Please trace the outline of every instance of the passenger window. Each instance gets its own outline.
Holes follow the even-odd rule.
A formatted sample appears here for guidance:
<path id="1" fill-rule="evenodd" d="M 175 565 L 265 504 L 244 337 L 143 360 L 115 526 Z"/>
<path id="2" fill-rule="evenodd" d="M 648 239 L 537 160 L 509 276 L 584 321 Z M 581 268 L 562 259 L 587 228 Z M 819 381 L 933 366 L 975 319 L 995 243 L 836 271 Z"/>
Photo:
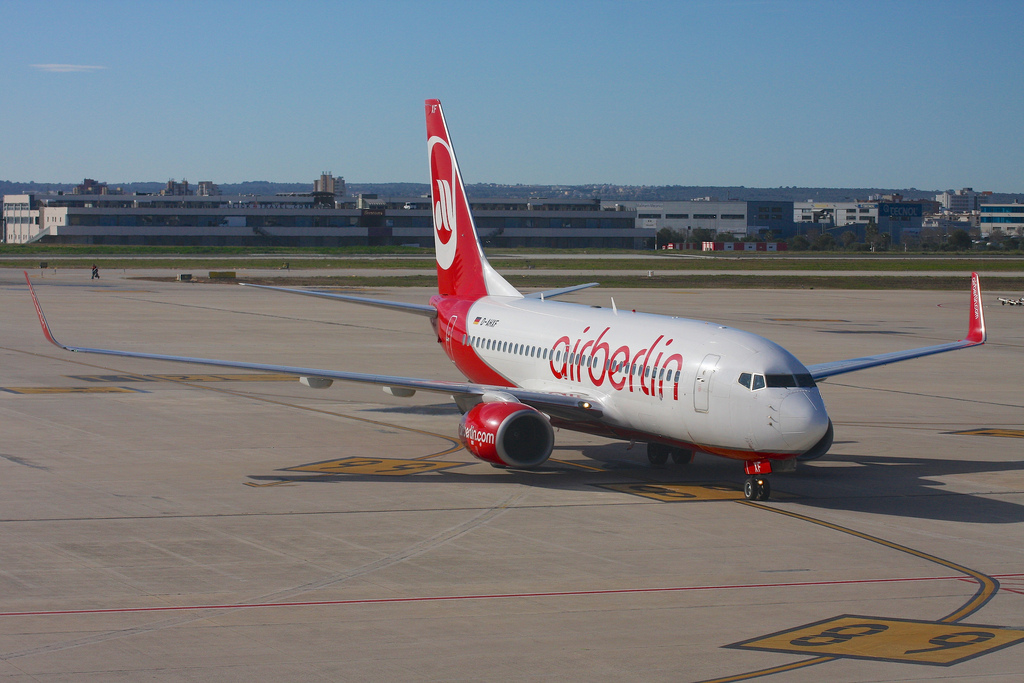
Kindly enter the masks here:
<path id="1" fill-rule="evenodd" d="M 674 380 L 675 383 L 678 383 L 680 380 L 680 371 L 677 370 L 675 373 Z"/>
<path id="2" fill-rule="evenodd" d="M 752 390 L 757 390 L 765 388 L 765 381 L 764 376 L 756 373 L 753 377 Z"/>
<path id="3" fill-rule="evenodd" d="M 751 373 L 742 373 L 739 377 L 739 384 L 749 389 L 751 388 L 751 383 L 752 377 Z"/>

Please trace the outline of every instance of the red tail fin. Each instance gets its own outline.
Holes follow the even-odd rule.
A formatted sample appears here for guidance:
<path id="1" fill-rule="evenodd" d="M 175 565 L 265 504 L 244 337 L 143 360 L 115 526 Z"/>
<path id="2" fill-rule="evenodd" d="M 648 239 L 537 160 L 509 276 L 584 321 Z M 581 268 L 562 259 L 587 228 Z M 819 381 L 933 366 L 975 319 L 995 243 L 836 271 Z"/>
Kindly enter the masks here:
<path id="1" fill-rule="evenodd" d="M 461 298 L 474 299 L 489 295 L 504 296 L 522 296 L 519 292 L 490 267 L 481 249 L 460 173 L 439 100 L 426 100 L 425 104 L 435 240 L 439 294 L 444 295 L 455 295 Z"/>

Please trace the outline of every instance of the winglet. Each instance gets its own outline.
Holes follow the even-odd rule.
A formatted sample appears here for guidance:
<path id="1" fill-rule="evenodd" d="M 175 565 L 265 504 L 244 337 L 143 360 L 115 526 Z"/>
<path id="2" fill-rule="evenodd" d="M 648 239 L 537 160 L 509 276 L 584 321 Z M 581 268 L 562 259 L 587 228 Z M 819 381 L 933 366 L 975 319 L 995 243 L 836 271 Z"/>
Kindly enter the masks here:
<path id="1" fill-rule="evenodd" d="M 983 306 L 978 272 L 973 272 L 971 279 L 971 305 L 969 323 L 969 332 L 965 340 L 977 344 L 984 344 L 987 338 L 987 334 L 985 326 Z"/>
<path id="2" fill-rule="evenodd" d="M 26 279 L 36 312 L 42 327 L 43 334 L 49 342 L 63 349 L 68 348 L 56 341 L 51 332 L 43 312 L 39 303 L 28 273 L 27 271 L 23 271 Z"/>

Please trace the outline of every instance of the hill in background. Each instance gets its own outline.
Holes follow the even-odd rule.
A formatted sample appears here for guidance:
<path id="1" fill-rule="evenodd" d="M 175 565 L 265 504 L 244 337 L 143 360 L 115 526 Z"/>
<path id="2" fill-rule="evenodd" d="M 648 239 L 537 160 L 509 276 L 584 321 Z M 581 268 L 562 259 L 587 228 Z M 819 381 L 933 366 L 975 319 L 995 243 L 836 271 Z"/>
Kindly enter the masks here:
<path id="1" fill-rule="evenodd" d="M 555 198 L 649 201 L 680 201 L 710 197 L 715 199 L 838 202 L 862 200 L 872 195 L 901 194 L 906 199 L 932 199 L 944 190 L 922 190 L 915 188 L 824 188 L 798 187 L 756 188 L 740 186 L 638 186 L 599 184 L 577 185 L 512 185 L 477 183 L 467 185 L 467 193 L 474 198 L 491 197 L 516 199 Z M 426 196 L 430 191 L 427 183 L 347 183 L 348 195 L 375 194 L 381 197 Z M 242 183 L 218 185 L 225 195 L 247 194 L 270 195 L 281 193 L 307 193 L 312 191 L 312 183 L 278 183 L 266 181 L 251 181 Z M 71 192 L 75 184 L 0 181 L 0 194 L 48 193 Z M 159 193 L 167 184 L 159 182 L 132 182 L 128 183 L 107 183 L 112 188 L 120 188 L 126 193 Z M 1024 202 L 1024 194 L 993 193 L 991 202 L 998 203 Z"/>

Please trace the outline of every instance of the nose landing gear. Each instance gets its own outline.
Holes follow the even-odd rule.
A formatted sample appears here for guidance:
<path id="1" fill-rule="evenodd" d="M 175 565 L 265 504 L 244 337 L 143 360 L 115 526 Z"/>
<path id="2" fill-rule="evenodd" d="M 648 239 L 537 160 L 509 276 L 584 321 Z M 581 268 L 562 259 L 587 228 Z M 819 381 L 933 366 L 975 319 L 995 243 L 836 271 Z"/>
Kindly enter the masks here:
<path id="1" fill-rule="evenodd" d="M 761 476 L 752 476 L 747 478 L 744 484 L 744 495 L 747 500 L 760 501 L 767 501 L 770 497 L 770 483 L 767 477 Z"/>
<path id="2" fill-rule="evenodd" d="M 744 495 L 747 500 L 758 501 L 765 501 L 769 500 L 771 491 L 770 483 L 767 475 L 772 473 L 771 461 L 767 460 L 761 460 L 759 461 L 746 461 L 744 465 L 744 471 L 748 476 L 744 484 Z"/>

